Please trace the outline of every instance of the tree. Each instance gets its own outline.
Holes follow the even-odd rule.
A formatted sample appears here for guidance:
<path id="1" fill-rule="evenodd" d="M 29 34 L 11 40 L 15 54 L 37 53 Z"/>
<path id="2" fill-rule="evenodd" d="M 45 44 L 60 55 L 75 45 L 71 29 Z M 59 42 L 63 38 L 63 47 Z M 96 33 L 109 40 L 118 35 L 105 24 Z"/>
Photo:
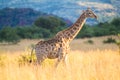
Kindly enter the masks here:
<path id="1" fill-rule="evenodd" d="M 60 18 L 51 16 L 46 16 L 48 17 L 41 17 L 37 19 L 34 23 L 36 26 L 44 28 L 49 30 L 54 33 L 55 31 L 56 33 L 56 29 L 59 27 L 64 27 L 66 25 L 65 22 L 63 22 Z"/>
<path id="2" fill-rule="evenodd" d="M 14 29 L 10 27 L 7 27 L 3 28 L 0 32 L 0 41 L 3 42 L 15 43 L 19 42 L 20 38 L 17 34 L 15 29 Z"/>
<path id="3" fill-rule="evenodd" d="M 94 34 L 93 28 L 90 26 L 85 24 L 82 28 L 78 35 L 77 34 L 77 38 L 82 37 L 80 38 L 88 37 L 92 37 Z"/>
<path id="4" fill-rule="evenodd" d="M 120 28 L 119 26 L 120 26 L 120 18 L 116 18 L 112 20 L 111 23 L 112 24 L 116 26 L 117 27 L 119 27 L 119 30 Z"/>
<path id="5" fill-rule="evenodd" d="M 29 27 L 25 26 L 27 27 L 18 27 L 16 28 L 17 32 L 17 36 L 18 35 L 21 37 L 19 38 L 26 39 L 34 39 L 43 38 L 47 38 L 51 37 L 52 33 L 51 35 L 50 31 L 44 28 L 33 26 Z"/>

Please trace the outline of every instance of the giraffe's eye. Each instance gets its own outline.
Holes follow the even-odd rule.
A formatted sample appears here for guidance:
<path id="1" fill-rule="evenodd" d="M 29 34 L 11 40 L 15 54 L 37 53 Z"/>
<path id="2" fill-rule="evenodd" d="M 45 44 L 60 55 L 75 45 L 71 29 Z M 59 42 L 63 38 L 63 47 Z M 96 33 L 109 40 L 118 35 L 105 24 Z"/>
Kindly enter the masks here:
<path id="1" fill-rule="evenodd" d="M 91 15 L 91 13 L 87 13 L 90 15 Z"/>

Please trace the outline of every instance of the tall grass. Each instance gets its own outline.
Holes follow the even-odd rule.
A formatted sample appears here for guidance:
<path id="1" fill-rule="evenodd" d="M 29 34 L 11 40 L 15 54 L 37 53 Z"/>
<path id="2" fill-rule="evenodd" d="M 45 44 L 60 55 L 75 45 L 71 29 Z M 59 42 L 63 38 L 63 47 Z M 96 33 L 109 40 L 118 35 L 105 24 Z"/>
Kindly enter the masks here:
<path id="1" fill-rule="evenodd" d="M 120 56 L 118 51 L 108 50 L 104 50 L 100 51 L 98 48 L 98 50 L 82 51 L 71 51 L 68 56 L 67 66 L 65 66 L 62 62 L 59 64 L 57 69 L 54 68 L 54 64 L 56 60 L 48 60 L 50 59 L 45 60 L 41 66 L 32 64 L 25 64 L 20 66 L 18 60 L 20 56 L 20 54 L 19 53 L 25 54 L 29 53 L 27 51 L 23 52 L 14 52 L 13 54 L 4 54 L 0 55 L 0 60 L 2 64 L 1 66 L 0 64 L 0 80 L 120 80 Z"/>

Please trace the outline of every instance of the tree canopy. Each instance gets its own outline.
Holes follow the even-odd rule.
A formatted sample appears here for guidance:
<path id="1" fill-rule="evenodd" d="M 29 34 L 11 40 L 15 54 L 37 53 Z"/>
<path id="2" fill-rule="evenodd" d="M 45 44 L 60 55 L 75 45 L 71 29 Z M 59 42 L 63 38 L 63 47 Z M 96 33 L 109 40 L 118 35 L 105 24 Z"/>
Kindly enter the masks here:
<path id="1" fill-rule="evenodd" d="M 49 38 L 53 37 L 56 33 L 66 28 L 68 27 L 66 27 L 64 22 L 57 18 L 51 17 L 41 17 L 35 21 L 35 25 L 29 26 L 24 26 L 20 27 L 22 26 L 14 27 L 5 27 L 1 29 L 0 30 L 0 42 L 12 42 L 14 43 L 19 42 L 20 39 L 32 39 L 45 38 Z M 116 34 L 120 33 L 120 18 L 116 18 L 114 19 L 110 22 L 98 23 L 100 24 L 94 25 L 93 26 L 87 25 L 85 24 L 82 29 L 79 33 L 76 38 L 92 37 L 96 36 L 96 37 L 100 36 L 113 35 L 118 35 Z M 39 23 L 41 24 L 38 24 Z"/>
<path id="2" fill-rule="evenodd" d="M 66 25 L 64 21 L 63 23 L 63 20 L 59 19 L 61 18 L 50 16 L 45 17 L 47 16 L 43 17 L 45 16 L 38 18 L 34 23 L 36 26 L 41 27 L 47 29 L 48 29 L 52 32 L 54 32 L 52 33 L 56 32 L 56 29 L 60 27 L 64 27 Z"/>

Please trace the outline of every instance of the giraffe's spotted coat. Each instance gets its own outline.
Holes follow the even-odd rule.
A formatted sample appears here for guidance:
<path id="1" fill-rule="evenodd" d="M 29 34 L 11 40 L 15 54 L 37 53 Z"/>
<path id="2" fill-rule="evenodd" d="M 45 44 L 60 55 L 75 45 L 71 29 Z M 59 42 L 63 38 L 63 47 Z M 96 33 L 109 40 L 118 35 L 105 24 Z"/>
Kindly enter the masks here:
<path id="1" fill-rule="evenodd" d="M 81 29 L 86 20 L 86 18 L 97 18 L 97 17 L 90 8 L 88 9 L 82 13 L 82 14 L 74 24 L 70 27 L 64 30 L 57 33 L 55 37 L 49 40 L 43 41 L 38 42 L 35 46 L 35 50 L 38 63 L 39 63 L 43 62 L 46 58 L 53 59 L 58 58 L 56 65 L 57 66 L 58 64 L 62 59 L 65 60 L 67 53 L 68 55 L 69 49 L 69 45 L 70 43 L 75 37 Z"/>

